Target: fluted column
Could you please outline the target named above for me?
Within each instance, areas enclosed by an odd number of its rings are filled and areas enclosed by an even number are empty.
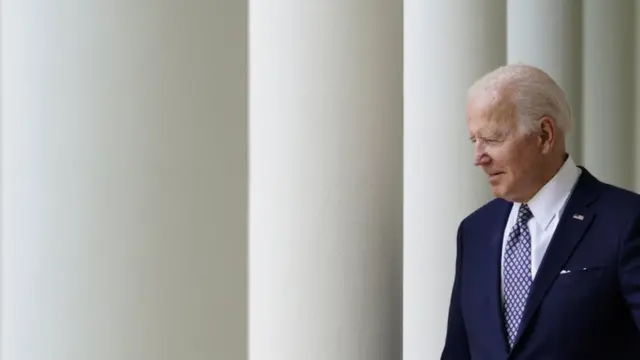
[[[63,0],[55,2],[32,0],[8,0],[2,2],[3,62],[2,94],[3,198],[3,281],[2,358],[8,360],[172,360],[246,359],[247,341],[247,87],[247,3],[230,0],[216,0],[207,2],[105,1]]]
[[[400,0],[379,2],[364,0],[275,0],[251,3],[250,30],[250,295],[250,360],[382,360],[402,358],[402,4]]]
[[[404,134],[404,360],[438,359],[443,346],[449,301],[454,274],[457,226],[462,219],[490,198],[486,177],[472,165],[473,148],[468,140],[466,121],[466,89],[480,76],[506,62],[506,1],[482,0],[464,2],[456,1],[440,1],[406,0],[404,10],[405,45],[404,70],[405,115]]]
[[[571,0],[508,0],[508,63],[524,63],[539,67],[556,80],[563,89],[570,104],[574,122],[572,131],[568,135],[568,151],[576,162],[581,164],[581,141],[582,52],[582,2]]]
[[[583,144],[584,164],[594,175],[604,181],[629,189],[633,189],[634,163],[634,124],[634,96],[633,22],[634,12],[634,1],[612,1],[584,0],[584,33]]]

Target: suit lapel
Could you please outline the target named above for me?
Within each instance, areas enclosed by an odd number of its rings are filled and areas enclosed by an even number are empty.
[[[504,202],[498,212],[498,220],[492,222],[492,227],[488,233],[492,235],[489,246],[489,253],[487,257],[488,264],[488,275],[483,277],[487,282],[484,287],[488,292],[487,296],[489,300],[489,308],[486,309],[488,322],[487,330],[493,333],[492,338],[499,339],[501,349],[504,349],[505,357],[510,349],[507,340],[506,331],[503,320],[501,280],[501,262],[503,238],[506,224],[513,204],[509,202]]]
[[[515,341],[515,348],[553,282],[576,247],[582,239],[596,215],[589,207],[597,198],[599,192],[598,181],[581,166],[582,173],[562,215],[534,280]]]

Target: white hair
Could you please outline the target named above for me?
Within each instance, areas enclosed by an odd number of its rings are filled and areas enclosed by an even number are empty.
[[[467,95],[469,101],[484,96],[489,96],[491,102],[496,103],[508,100],[516,107],[516,117],[520,130],[524,133],[529,133],[537,129],[542,118],[548,116],[553,119],[556,125],[565,136],[571,131],[573,121],[571,111],[564,92],[558,84],[546,73],[540,69],[529,65],[519,64],[510,64],[501,67],[487,74],[475,82],[469,89]]]

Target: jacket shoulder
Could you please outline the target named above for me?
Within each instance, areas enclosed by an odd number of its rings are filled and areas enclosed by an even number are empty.
[[[640,218],[640,194],[606,183],[600,183],[601,190],[596,206],[603,211],[598,212],[609,221],[614,222],[623,222],[627,223],[631,221],[638,221]]]
[[[601,182],[601,191],[600,200],[603,200],[608,203],[616,204],[621,207],[627,207],[640,208],[640,194],[609,184]]]
[[[500,198],[494,198],[483,205],[464,218],[461,222],[460,226],[476,228],[477,227],[486,226],[490,224],[494,221],[499,221],[505,213],[512,205],[512,203]]]

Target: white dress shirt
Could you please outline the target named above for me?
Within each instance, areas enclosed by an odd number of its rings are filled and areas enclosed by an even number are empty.
[[[527,224],[531,235],[531,271],[532,279],[534,279],[544,255],[551,240],[563,211],[581,173],[581,169],[577,166],[570,156],[568,157],[563,165],[556,175],[542,188],[538,192],[531,200],[527,203],[533,215]],[[502,251],[502,275],[504,270],[504,255],[510,231],[516,223],[519,210],[521,203],[514,203],[507,222],[504,233]]]

